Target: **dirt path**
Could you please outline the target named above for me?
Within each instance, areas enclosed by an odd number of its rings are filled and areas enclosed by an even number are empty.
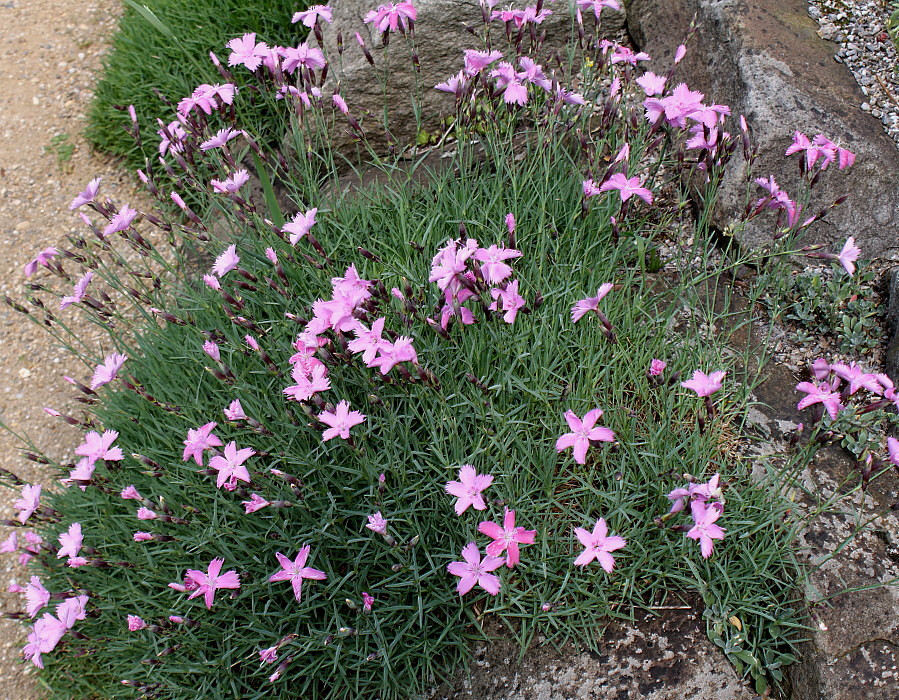
[[[73,197],[94,177],[103,176],[103,192],[117,202],[137,202],[128,174],[93,154],[80,135],[94,82],[121,6],[116,0],[72,3],[55,0],[0,0],[0,267],[0,293],[21,300],[24,278],[22,267],[43,247],[65,245],[67,234],[84,230],[82,222],[67,208]],[[63,373],[85,380],[86,370],[69,359],[45,332],[0,302],[0,420],[19,432],[25,432],[54,459],[70,454],[79,439],[78,431],[44,414],[43,406],[74,410],[73,392],[62,379]],[[40,697],[29,668],[19,660],[24,637],[20,623],[0,620],[0,698],[23,700]],[[20,445],[6,432],[0,434],[0,467],[11,470],[27,480],[48,485],[49,475],[19,456]],[[0,610],[22,610],[21,596],[5,593],[11,581],[23,582],[24,574],[12,554],[0,556]],[[16,492],[0,487],[0,518],[13,518]],[[74,323],[82,337],[100,339],[99,329]],[[65,321],[75,321],[78,314],[70,314]]]

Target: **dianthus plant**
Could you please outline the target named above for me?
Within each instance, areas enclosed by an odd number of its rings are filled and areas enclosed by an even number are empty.
[[[411,697],[452,673],[484,615],[503,621],[525,643],[536,631],[593,644],[596,621],[673,598],[726,608],[742,620],[747,648],[763,649],[774,668],[789,661],[789,635],[766,639],[760,612],[776,608],[788,623],[795,570],[787,528],[765,527],[789,510],[754,482],[722,436],[745,405],[748,388],[713,323],[674,323],[718,272],[708,267],[699,280],[680,274],[680,262],[709,261],[704,229],[670,245],[663,278],[649,271],[640,250],[658,249],[680,207],[678,184],[685,168],[711,185],[748,131],[704,95],[642,68],[648,57],[598,37],[596,21],[610,2],[572,4],[576,27],[573,69],[542,59],[539,23],[564,6],[497,11],[485,2],[479,31],[446,83],[451,166],[420,179],[381,159],[380,186],[342,186],[335,165],[350,156],[324,148],[328,133],[349,132],[363,151],[379,147],[375,125],[325,79],[340,69],[323,39],[280,48],[252,34],[233,38],[219,62],[223,83],[200,86],[160,120],[160,160],[138,173],[159,209],[141,213],[108,200],[96,180],[72,202],[88,228],[70,252],[45,247],[29,264],[31,309],[11,301],[79,352],[60,319],[79,310],[110,330],[110,350],[71,380],[87,409],[80,415],[47,411],[83,432],[79,464],[51,465],[64,484],[19,485],[17,536],[3,545],[33,563],[28,654],[58,697]],[[416,54],[414,3],[400,2],[376,6],[364,21],[381,46]],[[240,120],[245,105],[262,100],[285,119],[291,150],[268,152]],[[753,216],[775,207],[783,225],[806,226],[795,205],[773,196],[761,200]],[[318,5],[296,16],[320,38],[333,13]],[[344,44],[376,64],[368,37]],[[231,70],[252,86],[235,90]],[[254,177],[265,196],[250,194]]]

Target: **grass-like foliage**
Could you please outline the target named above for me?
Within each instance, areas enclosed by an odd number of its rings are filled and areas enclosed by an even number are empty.
[[[160,115],[160,96],[176,101],[191,93],[198,84],[217,82],[219,75],[207,57],[210,51],[220,53],[227,41],[246,32],[257,32],[271,42],[290,44],[302,41],[307,32],[305,26],[284,21],[305,4],[286,0],[274,0],[253,4],[240,0],[136,0],[132,3],[127,0],[94,94],[85,135],[97,149],[122,158],[130,168],[143,167],[146,158],[154,158],[158,141],[140,144],[127,134],[130,124],[126,106],[134,105],[143,131],[151,134],[158,128],[156,120]],[[266,131],[265,118],[249,109],[245,119],[262,120],[259,126]]]
[[[78,384],[86,415],[61,417],[89,431],[78,448],[79,464],[52,465],[68,488],[47,488],[39,504],[26,486],[18,514],[44,541],[21,538],[36,575],[26,594],[36,623],[25,654],[46,668],[40,677],[54,697],[407,698],[456,670],[486,617],[499,619],[525,644],[537,634],[592,646],[607,620],[685,599],[702,601],[711,637],[760,690],[780,673],[802,631],[793,543],[798,522],[780,471],[753,479],[736,449],[753,379],[752,349],[727,345],[740,319],[731,313],[729,272],[744,261],[714,252],[705,224],[722,166],[740,144],[753,157],[745,128],[723,132],[724,110],[681,88],[641,103],[661,78],[638,77],[639,55],[596,39],[592,9],[572,50],[574,68],[536,69],[526,54],[540,56],[538,35],[501,18],[480,28],[512,64],[491,57],[440,88],[456,94],[455,130],[446,165],[420,178],[410,162],[375,160],[375,185],[338,187],[340,156],[326,147],[329,130],[348,127],[366,152],[370,125],[321,88],[321,64],[315,45],[282,54],[274,71],[254,60],[253,40],[234,46],[233,61],[255,87],[214,96],[211,115],[186,101],[174,126],[164,129],[171,193],[149,169],[145,181],[161,207],[138,227],[133,211],[102,198],[94,182],[76,202],[92,211],[91,232],[66,251],[45,250],[29,268],[45,276],[29,288],[32,314],[95,371],[90,387]],[[60,297],[109,329],[118,356],[92,357],[81,351],[53,306]],[[264,104],[293,130],[291,153],[269,154],[240,119],[250,101]],[[379,7],[369,19],[401,47],[412,32],[407,4]],[[806,225],[785,195],[776,199],[767,196],[746,209],[748,217],[773,207],[790,220],[780,237]],[[706,205],[693,224],[681,185],[688,181]],[[257,172],[267,196],[247,201],[244,167]],[[287,188],[295,211],[278,212],[271,181]],[[42,609],[48,595],[67,599],[55,616]],[[77,286],[58,292],[53,275]],[[186,260],[209,260],[198,273]]]

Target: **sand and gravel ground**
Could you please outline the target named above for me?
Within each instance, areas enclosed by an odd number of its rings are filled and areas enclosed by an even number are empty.
[[[66,246],[66,235],[86,230],[78,217],[67,205],[92,177],[103,176],[103,193],[116,202],[142,208],[130,176],[114,163],[94,154],[81,136],[91,92],[122,4],[113,0],[74,3],[55,0],[0,0],[0,293],[22,300],[23,266],[44,246]],[[16,431],[27,433],[51,458],[62,459],[78,444],[79,431],[46,415],[41,408],[48,405],[63,411],[78,412],[71,388],[62,379],[63,373],[83,380],[88,377],[88,369],[75,363],[44,331],[0,302],[0,420]],[[27,700],[39,696],[28,667],[21,662],[22,628],[18,622],[0,620],[0,699]],[[19,457],[20,446],[12,436],[0,432],[0,467],[18,473],[23,479],[47,485],[50,477],[38,466]],[[9,582],[23,582],[24,572],[9,554],[0,558],[0,610],[21,610],[20,596],[6,593]],[[59,317],[73,323],[79,335],[101,352],[111,350],[101,344],[102,331],[81,321],[77,313],[62,312]],[[16,492],[0,486],[0,518],[12,517]],[[70,160],[60,159],[54,145],[74,145]]]

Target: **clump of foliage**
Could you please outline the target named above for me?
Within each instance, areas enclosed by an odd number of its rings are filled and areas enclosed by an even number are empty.
[[[27,305],[8,302],[49,329],[93,372],[89,385],[72,379],[86,410],[79,416],[52,414],[85,431],[76,464],[53,464],[34,446],[27,457],[48,464],[66,488],[22,485],[16,534],[6,547],[30,559],[34,576],[25,591],[33,624],[25,652],[55,697],[411,697],[454,671],[486,615],[503,621],[524,645],[536,634],[593,645],[603,622],[687,596],[703,600],[710,636],[761,692],[781,675],[803,633],[794,537],[801,524],[780,471],[758,480],[734,450],[753,380],[748,353],[728,346],[729,288],[720,277],[745,262],[711,250],[706,212],[658,258],[666,232],[689,227],[681,182],[690,181],[710,207],[723,166],[738,147],[753,159],[745,123],[726,132],[728,109],[636,66],[646,57],[596,37],[601,2],[581,17],[571,67],[540,67],[539,9],[488,13],[463,71],[438,87],[455,101],[452,165],[421,179],[398,161],[375,159],[380,184],[355,189],[338,186],[340,156],[326,147],[333,128],[350,129],[365,152],[370,126],[323,82],[327,56],[314,43],[267,54],[252,35],[230,41],[230,60],[252,86],[191,86],[161,131],[167,178],[151,167],[142,176],[160,211],[141,213],[103,198],[96,180],[72,203],[91,212],[87,233],[64,252],[48,247],[28,266]],[[293,151],[272,154],[241,117],[252,100],[291,125]],[[110,330],[111,353],[105,359],[88,354],[60,320],[71,306]],[[366,18],[375,32],[401,46],[414,34],[412,5],[381,5]],[[771,181],[752,215],[778,209],[782,241],[809,225]],[[212,269],[195,271],[184,260],[185,243],[206,253]],[[272,181],[288,188],[294,211],[279,211]],[[250,170],[260,179],[265,197],[247,195]],[[314,8],[311,21],[328,22],[326,8]]]
[[[214,66],[206,59],[210,51],[220,52],[228,40],[246,32],[255,32],[273,42],[288,44],[302,41],[307,33],[307,28],[284,21],[304,4],[286,0],[268,0],[263,3],[249,4],[241,0],[144,0],[132,2],[125,0],[125,8],[94,93],[85,136],[96,148],[123,159],[129,168],[143,167],[147,158],[155,158],[158,142],[139,143],[129,136],[130,122],[126,107],[133,104],[144,133],[153,133],[158,127],[160,96],[175,101],[192,92],[199,83],[214,82],[220,78]],[[274,134],[275,123],[266,122],[260,111],[247,105],[244,119],[253,123],[265,135]]]
[[[822,338],[828,341],[832,350],[848,356],[865,356],[882,345],[883,309],[875,292],[876,272],[863,266],[853,274],[849,274],[835,263],[831,268],[810,268],[800,271],[778,270],[766,276],[765,280],[770,290],[764,300],[773,313],[786,321],[793,332],[793,339],[803,345],[819,344]]]

